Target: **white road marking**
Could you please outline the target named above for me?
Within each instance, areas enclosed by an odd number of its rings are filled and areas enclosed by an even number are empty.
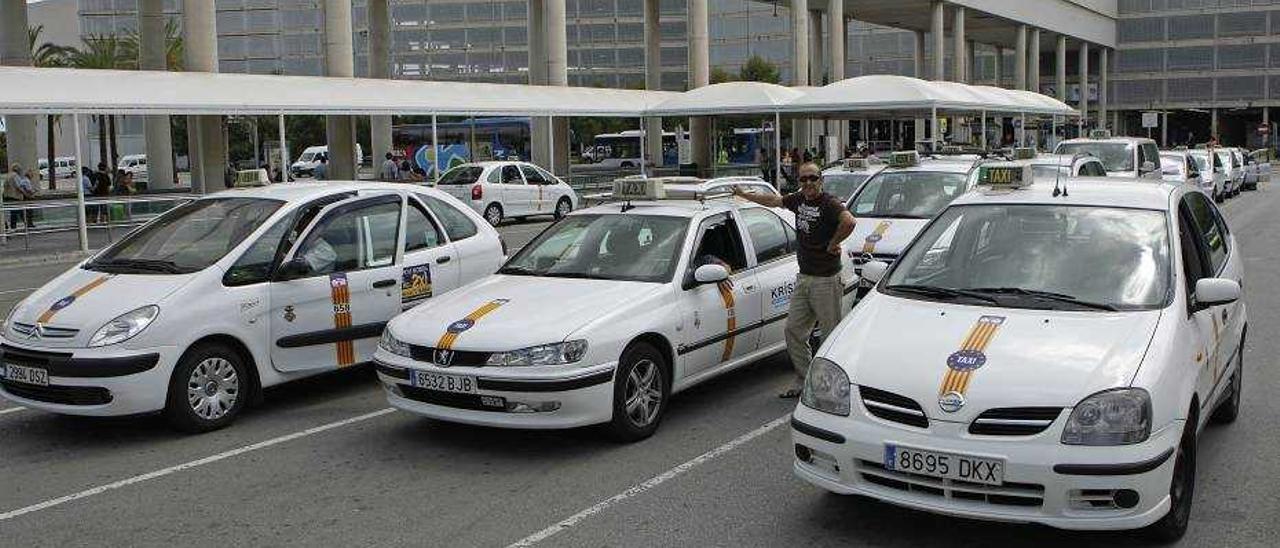
[[[0,513],[0,522],[28,514],[131,485],[151,480],[251,452],[341,427],[365,421],[395,412],[394,408],[385,408],[380,410],[338,421],[329,423],[286,435],[230,450],[225,452],[155,471],[135,476],[22,508]]]
[[[21,411],[27,408],[19,406],[17,407],[8,408],[4,409],[0,409],[0,415],[4,415]]]
[[[527,548],[575,526],[590,517],[603,511],[616,504],[641,494],[696,467],[706,463],[732,451],[742,445],[775,429],[789,421],[791,414],[788,413],[720,446],[630,488],[581,511],[549,527],[511,544],[506,548]]]

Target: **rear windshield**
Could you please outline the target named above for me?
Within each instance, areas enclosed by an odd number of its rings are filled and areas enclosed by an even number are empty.
[[[442,175],[438,185],[457,185],[472,184],[478,181],[484,169],[478,166],[458,166],[446,172]]]
[[[1073,143],[1061,143],[1055,151],[1055,154],[1066,155],[1075,155],[1083,152],[1090,154],[1100,159],[1108,172],[1115,172],[1134,171],[1134,147],[1131,143],[1113,142],[1075,142]]]

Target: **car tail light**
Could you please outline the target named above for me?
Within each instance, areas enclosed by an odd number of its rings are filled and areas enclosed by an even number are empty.
[[[483,191],[481,185],[477,184],[472,187],[471,192],[471,196],[472,200],[481,200],[483,197]]]

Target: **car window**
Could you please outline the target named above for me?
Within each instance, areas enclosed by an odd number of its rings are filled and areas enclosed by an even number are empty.
[[[346,272],[392,265],[395,259],[401,203],[397,201],[360,206],[344,211],[340,208],[321,220],[317,226],[306,238],[295,256],[303,258],[311,268],[311,274],[327,274],[335,272]]]
[[[1141,145],[1140,150],[1144,153],[1143,161],[1149,160],[1153,162],[1156,169],[1160,168],[1162,162],[1156,146],[1152,143],[1145,143]]]
[[[790,243],[783,223],[779,217],[771,212],[760,208],[750,208],[741,211],[742,217],[755,250],[757,264],[761,264],[790,254]]]
[[[281,250],[284,239],[295,219],[295,215],[290,215],[278,221],[258,238],[228,270],[222,279],[225,286],[241,286],[263,282],[269,279],[278,254]]]
[[[1196,282],[1200,279],[1211,275],[1206,272],[1197,233],[1192,216],[1185,202],[1179,209],[1179,234],[1180,244],[1183,261],[1182,268],[1188,297],[1194,294]]]
[[[486,182],[493,184],[501,184],[502,170],[500,169],[491,169],[486,177]]]
[[[416,199],[410,199],[406,217],[405,253],[417,250],[434,248],[444,243],[444,236],[426,210]]]
[[[1189,178],[1200,177],[1200,171],[1195,161],[1191,161],[1189,157],[1183,157],[1178,160],[1183,165],[1184,165]]]
[[[521,165],[520,167],[529,183],[533,185],[545,185],[551,183],[539,170],[535,169],[531,166],[525,165]]]
[[[1206,198],[1201,193],[1190,193],[1183,198],[1196,226],[1196,232],[1203,243],[1208,254],[1207,258],[1210,273],[1216,275],[1224,264],[1228,252],[1226,238],[1219,224],[1216,214]]]
[[[476,235],[478,231],[476,225],[469,216],[442,200],[431,196],[421,195],[420,197],[440,221],[450,240],[456,242]]]
[[[701,225],[701,232],[691,266],[695,268],[704,264],[718,263],[725,264],[733,273],[746,268],[746,256],[737,225],[727,214],[713,216],[703,221]]]
[[[1082,175],[1086,176],[1105,177],[1106,175],[1106,170],[1102,163],[1097,161],[1087,161],[1082,167]]]
[[[520,170],[514,165],[504,165],[501,170],[502,174],[501,180],[503,184],[521,185],[525,184],[525,180],[521,177]]]
[[[437,185],[454,185],[471,184],[477,182],[485,170],[482,166],[469,165],[458,166],[445,172],[441,177]]]

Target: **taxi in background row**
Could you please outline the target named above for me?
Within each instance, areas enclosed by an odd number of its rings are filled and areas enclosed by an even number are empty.
[[[406,308],[432,299],[496,270],[506,252],[498,234],[482,218],[440,190],[392,183],[322,183],[289,183],[219,192],[187,203],[164,214],[41,287],[17,305],[0,326],[0,396],[27,407],[71,415],[118,416],[162,411],[177,428],[204,432],[228,424],[267,386],[369,361],[385,323]]]
[[[391,406],[440,420],[497,427],[553,429],[605,424],[616,439],[631,441],[649,436],[658,428],[673,395],[699,383],[785,349],[784,324],[797,275],[795,221],[790,211],[761,207],[729,196],[666,200],[660,179],[630,179],[615,182],[613,198],[621,201],[576,211],[546,229],[492,276],[397,317],[387,326],[374,360]]]
[[[1241,298],[1244,258],[1223,216],[1203,193],[1187,186],[1083,178],[1031,184],[1030,166],[989,165],[978,187],[940,213],[892,266],[876,261],[863,266],[863,275],[878,285],[831,334],[816,354],[792,422],[796,475],[835,493],[864,495],[895,504],[950,515],[1011,522],[1030,522],[1068,529],[1140,529],[1160,539],[1177,539],[1187,530],[1196,483],[1198,439],[1209,421],[1232,422],[1240,410],[1247,314]]]
[[[851,196],[870,178],[885,168],[887,164],[877,158],[869,157],[865,158],[849,158],[837,163],[823,170],[823,190],[843,203],[848,201]]]
[[[1139,137],[1114,137],[1104,130],[1094,130],[1086,137],[1061,141],[1054,149],[1055,154],[1071,156],[1081,153],[1086,153],[1101,160],[1109,177],[1128,178],[1144,178],[1158,181],[1162,179],[1161,160],[1156,142],[1152,139]]]
[[[504,219],[529,217],[539,215],[553,215],[557,220],[578,207],[578,196],[571,187],[553,174],[531,163],[515,161],[486,161],[458,165],[443,173],[435,187],[449,194],[479,213],[493,226],[498,226]]]

